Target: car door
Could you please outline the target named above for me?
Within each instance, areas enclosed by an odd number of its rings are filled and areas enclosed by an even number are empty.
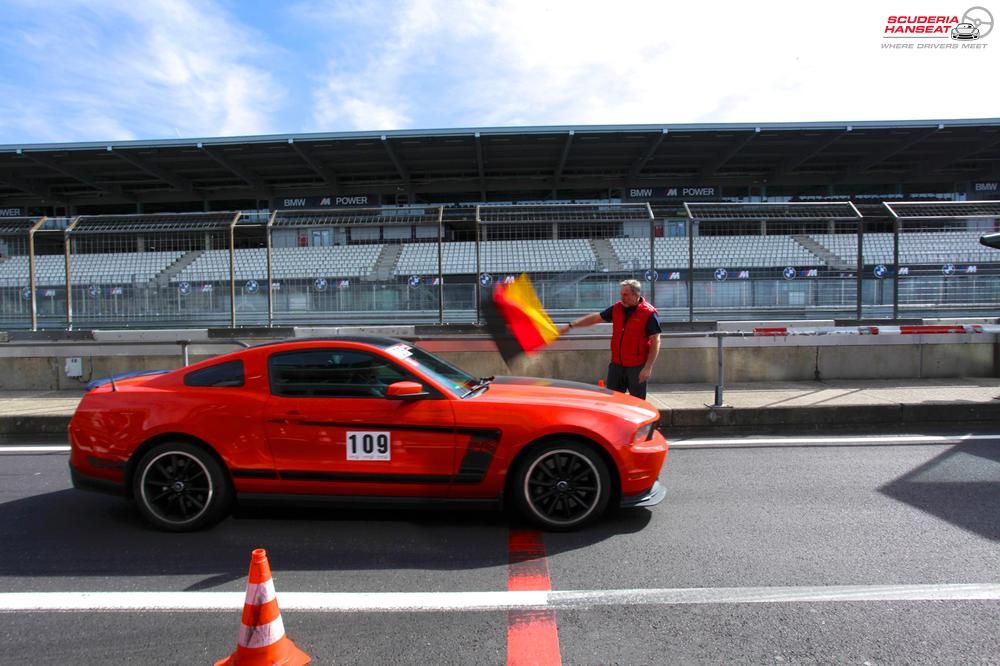
[[[271,391],[264,426],[282,485],[287,491],[337,495],[446,497],[454,468],[454,417],[450,401],[429,386],[427,396],[392,399],[386,397],[386,386],[397,381],[421,381],[414,374],[391,359],[366,350],[332,347],[273,353],[267,360]]]

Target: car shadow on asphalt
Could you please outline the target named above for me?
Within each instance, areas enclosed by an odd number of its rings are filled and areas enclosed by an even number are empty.
[[[995,441],[968,441],[950,448],[938,456],[879,489],[883,494],[910,505],[966,530],[994,541],[1000,541],[1000,448]]]
[[[120,498],[67,489],[0,503],[0,535],[6,555],[0,559],[0,577],[63,576],[205,576],[185,589],[198,591],[245,579],[249,552],[258,547],[281,549],[281,569],[287,571],[389,570],[394,569],[455,571],[489,568],[508,565],[508,537],[512,528],[531,527],[507,512],[492,510],[395,509],[391,510],[272,507],[243,507],[214,527],[194,533],[165,533],[146,526],[133,504]],[[613,511],[593,525],[573,533],[571,538],[548,539],[549,555],[583,548],[604,540],[641,531],[652,518],[648,508]]]

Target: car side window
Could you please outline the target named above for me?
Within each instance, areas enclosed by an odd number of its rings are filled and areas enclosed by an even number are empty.
[[[280,353],[272,355],[269,360],[269,374],[272,395],[289,397],[384,397],[389,384],[399,381],[415,381],[414,376],[388,360],[363,351],[329,349]]]
[[[195,387],[239,387],[244,385],[244,364],[239,359],[214,365],[188,373],[184,378],[184,385]]]

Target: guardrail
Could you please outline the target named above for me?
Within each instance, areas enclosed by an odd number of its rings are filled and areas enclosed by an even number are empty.
[[[131,347],[142,346],[159,346],[164,345],[179,346],[184,366],[189,365],[189,347],[193,345],[206,346],[239,346],[245,348],[252,346],[244,341],[234,339],[198,340],[183,339],[172,341],[86,341],[17,341],[0,343],[0,347],[23,347],[27,348],[60,346],[77,347],[92,347],[127,346]]]
[[[714,404],[705,406],[720,408],[725,406],[723,401],[725,386],[724,342],[726,338],[764,338],[814,336],[875,336],[898,335],[961,335],[1000,334],[1000,324],[928,324],[924,325],[851,326],[789,327],[756,327],[746,330],[702,331],[691,332],[661,333],[662,338],[716,338],[717,374]],[[233,338],[202,340],[183,339],[169,340],[96,341],[92,340],[49,340],[13,341],[0,343],[0,349],[8,347],[31,348],[58,347],[119,347],[178,346],[185,366],[189,364],[189,347],[194,346],[236,346],[247,348],[252,344]],[[462,335],[463,340],[478,336]],[[584,335],[579,338],[605,337]],[[413,335],[398,335],[398,337],[409,338]],[[490,340],[487,336],[482,336],[483,342]]]
[[[725,406],[723,400],[725,377],[723,342],[725,338],[816,336],[926,335],[959,334],[971,335],[980,334],[1000,334],[1000,325],[982,324],[946,324],[944,325],[917,325],[834,327],[758,327],[748,330],[692,332],[676,333],[661,333],[661,337],[676,338],[715,337],[717,341],[717,367],[718,377],[715,389],[715,403],[709,407],[721,408]]]

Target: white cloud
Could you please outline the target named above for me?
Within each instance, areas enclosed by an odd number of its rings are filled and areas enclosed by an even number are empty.
[[[33,115],[10,111],[0,114],[0,135],[27,135],[42,141],[87,140],[116,140],[170,136],[178,132],[186,136],[257,134],[271,129],[270,115],[281,95],[272,77],[260,63],[263,41],[211,3],[167,0],[113,1],[92,10],[90,2],[24,3],[24,19],[18,24],[20,76],[0,75],[7,98],[30,99]]]
[[[975,94],[955,95],[954,85],[1000,65],[1000,37],[981,50],[891,52],[883,48],[882,30],[892,6],[880,2],[810,3],[799,2],[680,4],[659,2],[540,2],[536,0],[500,0],[488,4],[475,0],[407,0],[354,12],[340,9],[331,25],[350,26],[367,37],[360,68],[350,69],[340,55],[329,62],[326,81],[316,97],[317,121],[323,124],[348,123],[352,129],[375,129],[372,119],[402,127],[493,125],[799,121],[979,117],[996,116],[995,99],[981,85]],[[907,7],[910,13],[939,13],[940,7]],[[372,114],[350,112],[359,99]]]
[[[681,4],[649,0],[547,0],[302,0],[251,14],[247,4],[223,0],[5,0],[5,30],[0,32],[0,100],[0,142],[89,140],[258,134],[280,131],[323,131],[486,126],[800,121],[986,117],[998,115],[986,77],[1000,65],[1000,30],[982,41],[980,50],[883,50],[882,30],[892,2],[848,0],[835,5],[774,0],[766,4],[729,1]],[[940,5],[922,2],[905,12],[938,13]]]

